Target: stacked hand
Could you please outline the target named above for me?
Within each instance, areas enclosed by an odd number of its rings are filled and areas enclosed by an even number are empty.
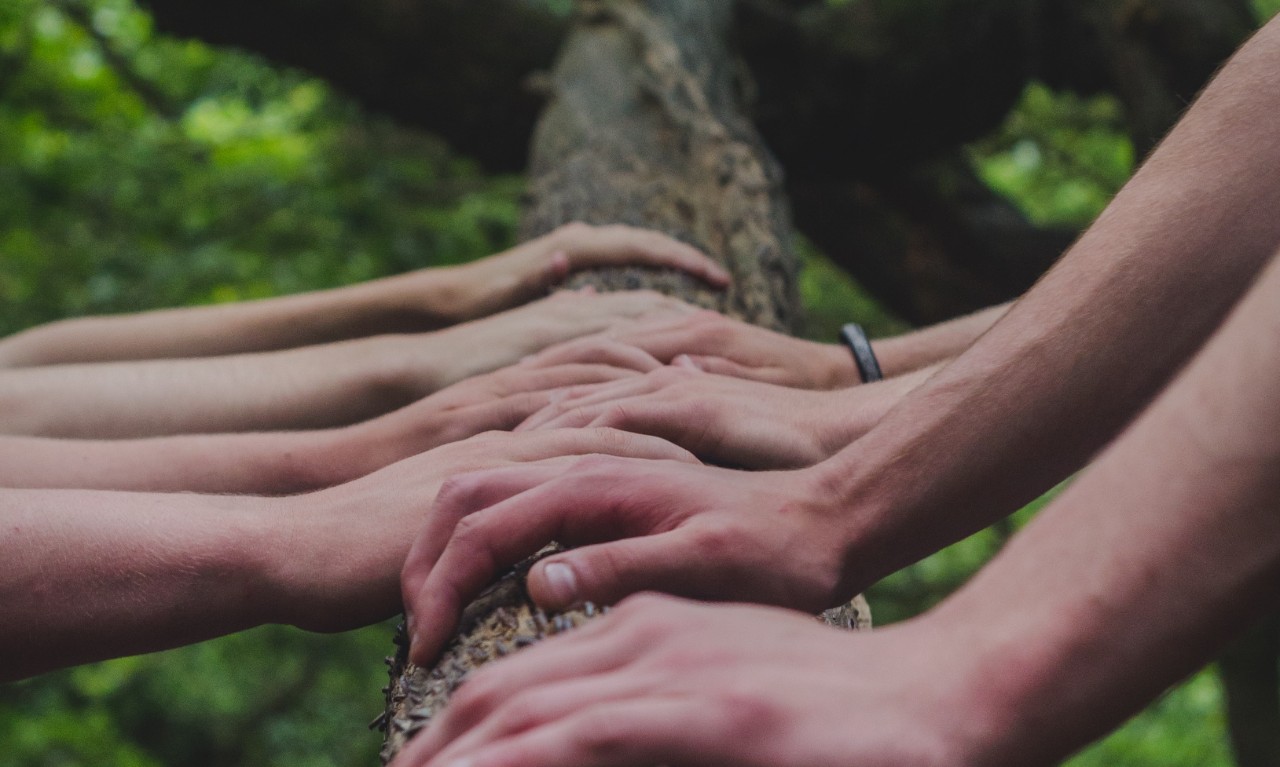
[[[555,396],[551,402],[519,425],[520,431],[548,428],[607,427],[662,437],[714,463],[754,469],[777,469],[806,467],[824,459],[848,442],[847,435],[854,424],[841,424],[840,394],[793,388],[704,373],[680,364],[657,368],[642,376],[631,376],[608,382],[573,386]]]
[[[742,472],[668,460],[591,456],[579,459],[546,461],[455,476],[443,487],[405,562],[401,584],[413,639],[412,658],[423,665],[433,659],[452,632],[462,607],[498,574],[554,540],[576,548],[542,561],[529,573],[528,588],[535,601],[551,610],[586,601],[608,604],[645,589],[693,597],[750,600],[817,612],[851,597],[863,576],[852,567],[856,519],[832,500],[822,477],[810,470],[790,472]]]
[[[813,342],[781,334],[709,311],[699,311],[678,316],[646,318],[643,322],[617,325],[595,336],[586,336],[561,348],[548,349],[546,354],[581,359],[602,346],[621,344],[641,350],[663,363],[671,363],[679,357],[688,365],[712,373],[792,387],[815,389],[832,389],[856,384],[861,381],[848,350],[841,346]]]
[[[572,223],[560,227],[547,235],[528,241],[502,253],[460,267],[469,298],[458,321],[478,318],[516,305],[542,294],[562,281],[571,273],[585,269],[618,266],[637,266],[674,269],[686,272],[717,287],[727,286],[730,280],[728,272],[697,249],[659,232],[621,225],[593,226],[581,223]]]

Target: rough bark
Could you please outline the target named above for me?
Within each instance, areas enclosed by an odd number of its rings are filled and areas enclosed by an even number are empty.
[[[731,7],[729,0],[616,0],[586,4],[575,30],[566,41],[551,82],[551,99],[535,134],[529,201],[522,234],[531,238],[573,219],[597,223],[623,222],[659,228],[705,249],[734,273],[734,286],[724,293],[713,293],[683,275],[626,269],[602,271],[581,279],[603,289],[653,287],[776,329],[789,329],[796,315],[795,264],[779,170],[737,105],[733,61],[725,45]],[[402,651],[392,662],[392,683],[389,689],[384,759],[391,759],[411,735],[445,705],[449,695],[470,671],[496,658],[578,624],[599,613],[593,605],[549,617],[532,606],[523,587],[524,568],[518,568],[467,609],[458,635],[433,670],[408,665]],[[831,625],[860,629],[869,625],[869,612],[861,598],[824,616]]]

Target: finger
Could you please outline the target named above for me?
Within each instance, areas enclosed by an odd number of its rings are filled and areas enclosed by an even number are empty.
[[[699,370],[714,374],[778,385],[787,385],[792,378],[786,371],[775,367],[754,367],[716,356],[682,354],[673,359],[671,365]]]
[[[532,416],[521,426],[522,431],[543,428],[551,428],[551,423],[559,420],[567,414],[595,406],[646,394],[656,388],[660,388],[660,383],[652,380],[650,376],[639,376],[629,379],[601,384],[570,387],[558,393],[547,407]],[[594,418],[594,414],[584,422],[581,415],[565,424],[565,428],[584,425]]]
[[[524,360],[521,364],[533,368],[544,368],[572,364],[599,364],[641,372],[647,372],[662,367],[664,364],[642,349],[599,336],[593,336],[552,346]]]
[[[632,594],[648,591],[655,591],[693,598],[735,598],[752,584],[738,581],[735,568],[727,561],[711,561],[707,559],[708,547],[700,543],[697,532],[683,528],[659,534],[613,540],[570,550],[539,562],[529,573],[527,585],[530,596],[544,610],[559,611],[581,603],[613,604]]]
[[[409,746],[413,755],[432,756],[447,746],[452,749],[499,735],[506,735],[546,721],[545,716],[563,716],[581,705],[605,699],[599,676],[629,664],[643,648],[635,640],[635,634],[599,631],[610,622],[607,616],[565,636],[558,636],[508,657],[475,673],[451,697],[446,708],[432,721],[431,726]]]
[[[415,629],[411,657],[429,661],[443,646],[463,606],[501,571],[533,554],[553,540],[569,543],[606,540],[624,535],[643,535],[670,528],[673,508],[658,504],[635,505],[635,494],[623,486],[622,475],[630,470],[633,485],[637,478],[641,487],[653,484],[669,470],[670,463],[659,461],[630,461],[613,457],[593,456],[575,462],[527,490],[486,508],[468,504],[465,496],[472,488],[460,487],[462,502],[453,501],[451,492],[431,533],[439,538],[425,556],[414,564],[418,569],[429,563],[429,570],[416,592],[404,594],[412,606]]]
[[[410,658],[420,665],[427,663],[439,649],[431,642],[419,640],[423,632],[419,625],[419,597],[429,576],[433,572],[458,520],[480,509],[488,508],[550,480],[568,469],[564,462],[544,462],[535,464],[497,468],[456,475],[446,480],[439,490],[421,531],[416,538],[407,555],[401,578],[402,598],[406,611],[406,625],[412,641]]]
[[[421,665],[437,655],[453,628],[461,608],[500,573],[554,540],[600,539],[596,537],[560,536],[563,514],[582,514],[583,524],[615,534],[622,532],[609,523],[603,508],[584,504],[617,465],[596,460],[597,472],[588,471],[580,458],[579,462],[542,462],[517,471],[472,473],[449,479],[439,493],[424,528],[407,559],[402,578],[402,594],[410,617],[411,657]],[[557,448],[563,456],[573,449],[634,459],[673,459],[697,463],[691,454],[660,439],[606,429],[543,431],[522,436],[548,436],[562,441]],[[552,482],[572,473],[582,474],[565,488]],[[553,442],[539,439],[542,449]],[[579,499],[578,503],[567,502],[565,496]],[[543,456],[530,452],[529,461]]]
[[[607,363],[571,362],[533,367],[514,367],[504,370],[505,385],[500,392],[502,396],[527,392],[556,390],[579,385],[598,384],[639,377],[641,371],[625,366],[618,366]]]
[[[662,268],[672,268],[687,272],[717,286],[728,286],[732,276],[722,267],[697,248],[658,232],[621,225],[594,227],[577,243],[567,249],[571,270],[586,268],[632,264]]]
[[[644,696],[609,702],[592,708],[579,710],[564,718],[464,752],[451,752],[425,763],[427,767],[451,767],[462,763],[470,767],[631,767],[644,764],[699,765],[720,763],[749,764],[741,758],[726,760],[725,751],[739,752],[743,745],[725,741],[724,710],[690,697]]]
[[[543,430],[536,433],[503,435],[507,441],[501,456],[510,461],[531,462],[562,456],[606,455],[624,458],[677,461],[695,464],[700,463],[690,452],[668,441],[648,435],[636,434],[609,428]]]

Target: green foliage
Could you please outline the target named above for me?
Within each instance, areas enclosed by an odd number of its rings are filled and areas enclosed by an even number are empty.
[[[970,148],[971,159],[986,183],[1015,202],[1031,220],[1039,224],[1087,225],[1102,209],[1133,172],[1134,148],[1125,132],[1121,106],[1114,97],[1104,95],[1086,99],[1070,94],[1056,93],[1040,84],[1031,84],[1001,130]]]
[[[11,0],[0,17],[0,299],[0,334],[58,317],[188,303],[226,301],[347,283],[423,265],[456,262],[491,252],[513,239],[519,184],[513,179],[481,179],[470,162],[451,154],[440,142],[361,115],[318,81],[295,72],[274,70],[252,57],[152,35],[150,19],[127,0],[99,0],[83,5]]]
[[[251,56],[155,35],[150,18],[128,0],[3,0],[0,14],[0,334],[65,316],[243,299],[342,284],[425,265],[461,262],[501,248],[513,239],[520,183],[517,179],[487,178],[439,142],[363,114],[312,77],[269,66]],[[0,688],[0,761],[5,767],[295,765],[372,765],[379,740],[363,727],[380,709],[390,628],[379,626],[330,638],[272,626],[185,649],[83,667]],[[1083,224],[1096,214],[1127,176],[1134,161],[1113,99],[1083,100],[1032,86],[1001,132],[972,147],[972,159],[987,182],[1016,201],[1037,222]],[[1219,692],[1212,676],[1201,674],[1070,765],[1227,765]],[[880,623],[901,620],[923,611],[963,583],[1045,502],[1044,498],[1007,524],[982,532],[878,584],[870,594]],[[801,243],[806,266],[801,281],[810,337],[831,341],[842,322],[859,320],[877,337],[906,328],[810,246]],[[1280,10],[1280,0],[1254,0],[1261,16]],[[566,13],[564,0],[539,0]]]

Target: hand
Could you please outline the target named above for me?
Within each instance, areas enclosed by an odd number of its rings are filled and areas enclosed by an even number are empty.
[[[404,565],[402,586],[412,640],[411,659],[422,665],[434,658],[452,632],[462,607],[499,574],[553,540],[577,548],[544,560],[533,568],[528,579],[529,594],[542,606],[555,610],[588,600],[607,605],[640,590],[658,590],[692,597],[757,601],[816,612],[849,599],[863,583],[848,563],[855,525],[850,514],[817,472],[742,472],[677,462],[592,456],[578,461],[536,464],[454,477],[442,490]]]
[[[810,767],[814,766],[927,767],[978,763],[978,740],[997,736],[968,680],[964,652],[952,632],[911,623],[867,634],[848,634],[817,624],[812,618],[770,608],[698,605],[671,598],[646,595],[629,599],[603,618],[488,666],[466,681],[432,725],[404,748],[392,767],[599,767],[654,764],[738,767]]]
[[[572,272],[592,268],[628,265],[682,270],[717,287],[727,287],[732,277],[726,270],[697,249],[659,232],[621,225],[593,226],[581,223],[572,223],[560,227],[548,234],[524,243],[504,252],[461,267],[468,293],[474,297],[465,308],[459,320],[474,319],[513,306],[542,294],[562,281]]]
[[[323,484],[329,485],[359,477],[403,459],[445,444],[462,440],[484,432],[511,430],[533,413],[545,408],[562,395],[564,387],[611,382],[641,375],[637,370],[609,364],[568,363],[548,366],[514,365],[462,381],[384,416],[341,429],[326,449],[322,442],[318,448],[325,456],[320,465],[337,474]],[[634,360],[619,358],[616,362],[636,365]]]
[[[278,558],[266,566],[271,573],[270,620],[318,631],[344,631],[387,618],[401,609],[397,582],[409,548],[442,485],[454,474],[479,470],[536,462],[539,468],[566,466],[578,456],[597,454],[645,458],[671,464],[697,461],[683,449],[655,438],[604,429],[590,430],[575,429],[528,434],[486,433],[432,450],[343,485],[309,494],[278,499],[281,537],[288,545],[261,552],[261,556]]]
[[[385,337],[383,354],[389,352],[400,362],[403,389],[416,399],[461,380],[513,364],[550,346],[583,336],[608,330],[623,324],[667,321],[694,313],[695,308],[678,300],[653,291],[629,291],[598,294],[589,290],[559,292],[547,298],[507,312],[426,335]],[[577,359],[562,361],[599,362],[608,360],[581,356]],[[551,363],[530,361],[537,367]]]
[[[705,310],[672,318],[656,318],[650,321],[619,325],[597,336],[583,338],[570,344],[588,348],[604,339],[637,347],[664,363],[671,363],[678,357],[685,357],[684,363],[708,372],[797,388],[828,389],[855,385],[861,381],[851,356],[845,347],[798,339],[726,317],[715,312]],[[552,347],[545,353],[565,355],[567,350]]]
[[[778,469],[806,467],[825,459],[872,426],[874,419],[858,419],[859,412],[842,408],[844,393],[796,389],[706,373],[683,366],[667,366],[645,374],[604,383],[576,385],[556,395],[550,403],[523,422],[517,430],[603,426],[662,437],[716,463],[752,469]],[[872,387],[860,387],[851,392],[862,392]]]

